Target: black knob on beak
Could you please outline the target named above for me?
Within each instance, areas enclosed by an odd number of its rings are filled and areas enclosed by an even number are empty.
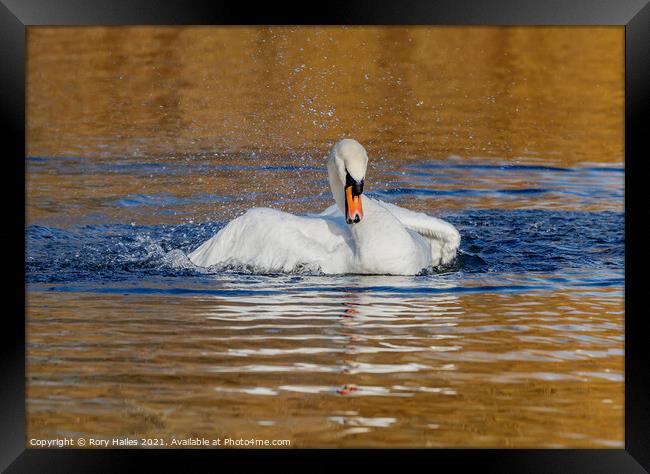
[[[354,180],[346,169],[346,188],[351,187],[352,189],[353,196],[360,196],[363,192],[364,182],[363,178],[359,181]]]

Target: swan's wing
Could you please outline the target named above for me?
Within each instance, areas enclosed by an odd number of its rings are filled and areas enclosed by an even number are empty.
[[[383,201],[376,200],[376,202],[389,212],[407,228],[421,235],[429,240],[432,250],[432,256],[435,264],[437,255],[441,264],[448,264],[453,260],[460,245],[460,235],[456,228],[451,224],[441,219],[419,212],[412,211]]]
[[[305,266],[326,272],[346,256],[345,248],[349,248],[348,241],[348,232],[344,224],[327,216],[297,216],[271,209],[255,208],[230,222],[214,236],[188,255],[193,264],[204,267],[221,264],[229,264],[250,266],[261,271],[291,271],[300,266]]]

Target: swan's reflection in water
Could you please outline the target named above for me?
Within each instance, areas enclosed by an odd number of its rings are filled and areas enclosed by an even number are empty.
[[[423,298],[416,294],[404,297],[410,288],[425,288],[432,285],[432,279],[424,283],[413,277],[349,276],[335,289],[328,279],[309,278],[309,291],[292,290],[270,298],[263,296],[242,296],[212,300],[213,306],[200,313],[206,320],[219,322],[218,333],[233,333],[222,340],[238,343],[218,355],[234,359],[209,366],[208,370],[218,374],[234,373],[251,381],[249,385],[238,388],[214,387],[217,392],[239,392],[245,395],[285,395],[294,394],[357,397],[391,397],[408,398],[418,394],[448,396],[457,394],[446,380],[445,373],[455,370],[454,364],[438,362],[426,354],[460,350],[457,336],[450,333],[464,314],[458,296],[452,293],[433,294]],[[347,427],[339,435],[345,436],[390,426],[397,418],[358,416],[357,411],[345,412],[337,409],[327,414],[329,422]],[[451,289],[457,286],[453,280],[441,280],[435,284],[435,289]],[[391,289],[399,288],[403,291],[397,298],[394,293],[380,291],[389,281]],[[263,385],[265,380],[276,380],[279,375],[283,384]]]

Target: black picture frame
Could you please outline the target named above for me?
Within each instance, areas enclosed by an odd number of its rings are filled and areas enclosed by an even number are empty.
[[[465,467],[488,472],[590,472],[643,472],[650,467],[650,393],[648,389],[648,347],[645,336],[640,250],[643,236],[642,217],[647,214],[641,193],[645,174],[641,168],[646,156],[650,99],[650,7],[647,0],[553,0],[542,2],[527,0],[472,1],[466,0],[379,2],[353,2],[331,1],[323,4],[281,5],[274,1],[257,6],[233,2],[154,0],[0,0],[0,113],[3,120],[2,163],[8,167],[3,210],[10,215],[10,225],[1,235],[5,250],[6,299],[15,310],[4,310],[0,402],[2,427],[0,434],[0,468],[10,472],[108,472],[148,468],[160,463],[167,468],[193,469],[198,459],[207,460],[217,470],[232,462],[240,469],[254,462],[264,468],[276,461],[286,468],[310,468],[356,469],[375,463],[402,469],[417,462],[421,467],[445,471]],[[140,25],[161,25],[184,24],[350,24],[379,25],[395,24],[466,25],[618,25],[625,28],[625,441],[625,449],[528,449],[506,450],[481,449],[425,450],[273,450],[119,450],[27,449],[25,441],[25,322],[16,313],[22,308],[25,313],[25,103],[26,27],[36,25]]]

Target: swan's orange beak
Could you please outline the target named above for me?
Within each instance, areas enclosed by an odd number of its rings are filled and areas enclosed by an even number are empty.
[[[361,197],[361,191],[358,186],[348,186],[345,188],[346,204],[346,222],[349,224],[360,222],[363,217],[363,213]]]

